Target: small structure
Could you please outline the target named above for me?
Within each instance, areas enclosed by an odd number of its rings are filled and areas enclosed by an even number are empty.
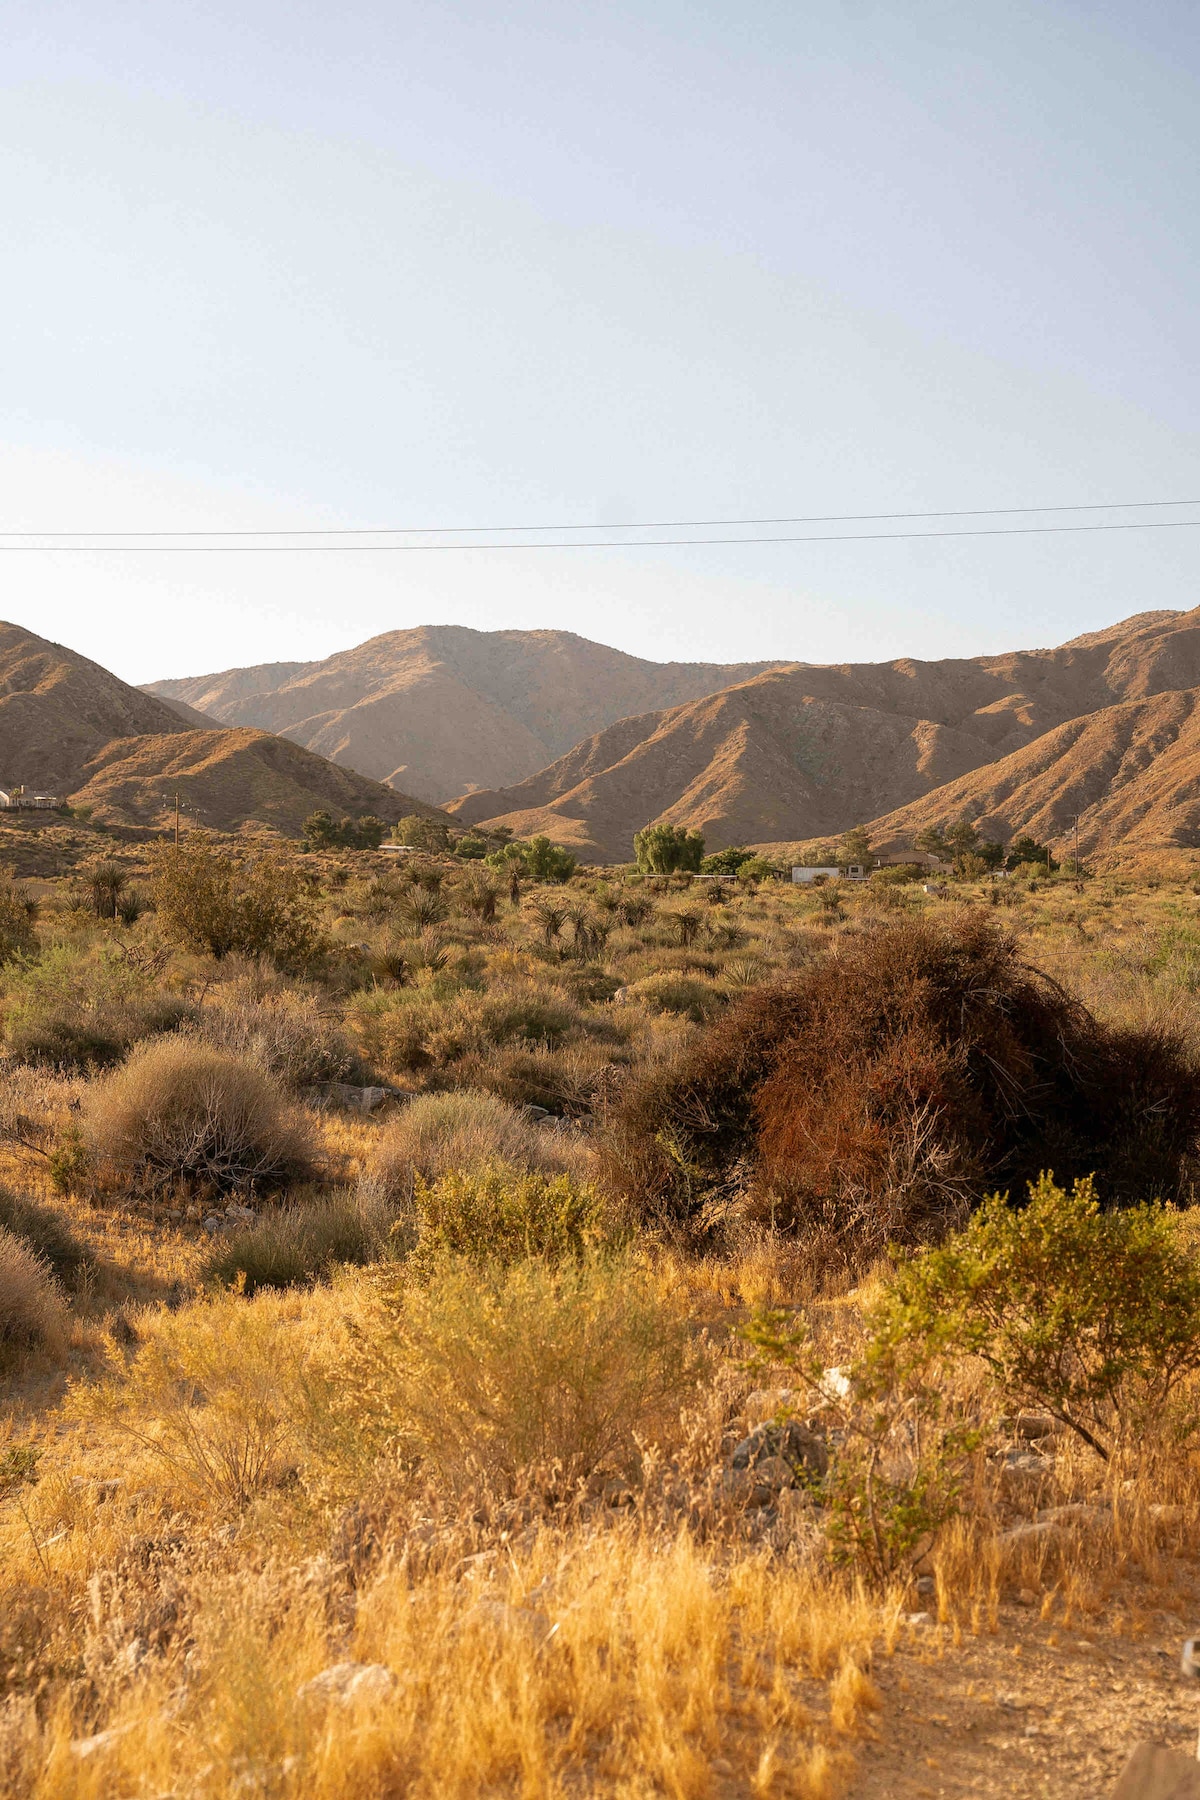
[[[0,789],[0,810],[12,811],[19,810],[55,810],[64,804],[63,797],[55,794],[29,791],[21,784],[8,790]]]
[[[378,847],[380,851],[401,856],[413,855],[418,853],[415,846],[400,844],[393,842],[383,842]]]
[[[843,877],[856,881],[867,880],[867,871],[862,864],[850,864],[844,870],[834,866],[793,866],[791,872],[791,882],[798,884],[808,884],[818,880],[837,880]]]

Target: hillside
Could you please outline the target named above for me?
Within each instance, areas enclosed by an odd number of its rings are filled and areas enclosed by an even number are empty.
[[[668,707],[714,692],[777,664],[652,663],[562,631],[476,631],[453,625],[388,632],[320,662],[272,664],[150,684],[146,692],[199,709],[225,724],[255,726],[285,735],[313,751],[435,802],[477,787],[518,783],[592,734],[630,715]]]
[[[935,791],[1019,753],[1062,725],[1127,701],[1200,686],[1200,612],[1143,614],[1054,649],[924,663],[905,658],[885,665],[785,666],[690,704],[626,720],[594,736],[525,782],[462,796],[449,807],[466,823],[503,822],[522,834],[539,829],[603,861],[626,858],[634,831],[662,818],[702,829],[714,849],[733,842],[782,842],[826,835],[914,804]]]
[[[217,728],[113,740],[83,766],[78,787],[69,795],[72,805],[90,805],[99,819],[142,824],[170,821],[177,792],[186,821],[229,832],[249,823],[270,825],[287,834],[296,834],[309,814],[321,807],[339,816],[371,813],[390,822],[415,811],[432,815],[437,810],[389,787],[331,763],[285,739],[252,729]]]
[[[0,621],[0,785],[21,784],[63,793],[73,788],[86,761],[114,739],[151,734],[161,738],[188,730],[187,724],[169,704],[123,682],[91,660],[13,624]]]
[[[1193,688],[1107,708],[1048,732],[1026,748],[959,779],[874,821],[871,830],[882,848],[908,845],[922,829],[966,816],[977,822],[983,835],[1004,839],[1024,830],[1044,841],[1073,842],[1074,822],[1078,814],[1080,851],[1089,854],[1121,846],[1146,849],[1200,846],[1200,689]]]
[[[74,804],[91,806],[98,820],[142,824],[165,820],[173,811],[176,790],[192,821],[229,831],[253,821],[294,833],[311,811],[321,806],[339,813],[373,813],[392,821],[407,812],[434,810],[396,790],[336,765],[288,741],[257,730],[224,728],[178,700],[167,701],[130,686],[90,660],[12,624],[0,623],[0,784],[22,784],[63,794]]]

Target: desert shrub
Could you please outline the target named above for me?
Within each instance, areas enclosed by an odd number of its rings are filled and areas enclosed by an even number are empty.
[[[224,1241],[207,1260],[201,1278],[221,1287],[235,1287],[250,1297],[261,1288],[301,1287],[328,1275],[337,1265],[369,1263],[385,1255],[393,1216],[387,1208],[371,1202],[365,1194],[340,1192],[321,1200],[272,1211]]]
[[[470,1054],[513,1043],[558,1043],[580,1023],[580,1012],[561,991],[529,982],[498,982],[483,994],[472,989],[454,991],[455,982],[449,981],[450,992],[427,986],[401,991],[378,991],[355,996],[348,1013],[364,1054],[373,1065],[401,1072],[452,1065]]]
[[[300,1120],[289,1109],[277,1084],[258,1066],[197,1043],[175,1040],[142,1046],[119,1069],[93,1084],[84,1097],[81,1126],[90,1150],[126,1180],[151,1188],[167,1182],[197,1180],[224,1190],[252,1182],[268,1186],[305,1174],[311,1166],[312,1145]]]
[[[423,1288],[396,1279],[382,1288],[336,1376],[341,1404],[362,1438],[404,1461],[422,1461],[455,1486],[479,1480],[510,1487],[536,1471],[555,1467],[565,1487],[603,1466],[626,1465],[673,1420],[697,1382],[702,1363],[685,1319],[655,1289],[646,1272],[624,1258],[592,1257],[554,1265],[537,1258],[489,1273],[472,1264],[451,1264]]]
[[[0,1227],[26,1244],[55,1279],[68,1291],[75,1291],[85,1282],[89,1272],[95,1265],[95,1255],[70,1229],[53,1207],[0,1187]]]
[[[255,1063],[293,1088],[324,1082],[349,1082],[362,1073],[361,1061],[320,996],[285,987],[256,997],[249,984],[234,984],[203,1007],[187,1032],[220,1050]]]
[[[629,1049],[587,1039],[556,1050],[541,1046],[503,1049],[463,1060],[458,1072],[463,1080],[516,1106],[541,1106],[551,1113],[577,1119],[592,1115],[609,1104],[630,1064]]]
[[[0,964],[11,962],[14,958],[31,955],[36,951],[37,942],[34,924],[38,906],[24,893],[9,870],[0,870]]]
[[[462,1090],[420,1096],[388,1122],[366,1167],[363,1184],[367,1192],[394,1206],[409,1201],[418,1178],[431,1183],[452,1170],[472,1169],[496,1159],[526,1170],[563,1171],[578,1163],[578,1153],[570,1142],[537,1127],[517,1110],[491,1094]]]
[[[219,959],[236,952],[248,957],[267,957],[283,969],[300,970],[313,963],[324,947],[319,915],[319,897],[303,872],[284,852],[269,852],[243,864],[202,844],[168,848],[160,858],[153,885],[154,902],[165,932],[178,941]]]
[[[53,1347],[61,1338],[65,1312],[61,1295],[48,1267],[29,1243],[0,1225],[0,1368],[29,1349]]]
[[[239,1508],[276,1483],[293,1467],[298,1388],[304,1357],[303,1323],[280,1313],[281,1301],[267,1294],[248,1304],[238,1295],[221,1294],[176,1313],[157,1313],[146,1338],[126,1372],[77,1398],[80,1411],[98,1416],[150,1453],[189,1496],[230,1508]]]
[[[531,983],[498,984],[482,998],[481,1024],[488,1042],[500,1046],[517,1043],[557,1045],[580,1021],[579,1010],[561,991]]]
[[[742,998],[668,1066],[632,1084],[615,1112],[607,1143],[608,1178],[636,1206],[675,1223],[697,1219],[716,1196],[737,1191],[782,1223],[822,1229],[849,1255],[868,1258],[890,1241],[920,1241],[960,1222],[985,1187],[1000,1182],[1019,1192],[1045,1168],[1060,1168],[1071,1178],[1095,1171],[1105,1197],[1125,1202],[1149,1191],[1171,1199],[1185,1190],[1200,1128],[1200,1085],[1176,1040],[1163,1032],[1105,1028],[1062,988],[1020,960],[1014,941],[977,912],[947,925],[923,918],[876,925],[842,942],[836,954]]]
[[[726,997],[722,990],[712,982],[692,976],[665,971],[644,977],[630,985],[627,990],[628,996],[641,1000],[651,1011],[679,1014],[701,1024],[718,1016],[725,1006]]]
[[[51,945],[37,961],[13,970],[8,979],[4,1007],[6,1041],[20,1061],[63,1069],[89,1069],[111,1066],[138,1040],[173,1030],[191,1013],[190,1003],[178,996],[156,990],[148,973],[107,945],[92,954],[68,944]]]
[[[493,1159],[479,1166],[452,1169],[431,1181],[416,1176],[411,1205],[405,1209],[399,1226],[412,1241],[411,1271],[434,1271],[449,1257],[464,1257],[477,1262],[509,1265],[527,1257],[561,1258],[582,1255],[587,1247],[601,1243],[608,1231],[604,1205],[595,1190],[563,1173],[548,1173]]]
[[[1046,1174],[1031,1189],[1027,1203],[1015,1209],[995,1194],[944,1244],[898,1264],[873,1321],[876,1358],[918,1365],[942,1358],[979,1357],[991,1373],[1001,1401],[1007,1407],[1030,1406],[1052,1414],[1106,1459],[1116,1446],[1153,1435],[1173,1411],[1176,1429],[1191,1431],[1200,1421],[1194,1397],[1178,1405],[1181,1390],[1200,1367],[1200,1268],[1181,1245],[1174,1216],[1156,1204],[1102,1212],[1091,1179],[1078,1180],[1068,1192]]]

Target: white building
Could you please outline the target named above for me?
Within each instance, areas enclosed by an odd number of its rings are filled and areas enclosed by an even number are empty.
[[[861,881],[867,879],[867,871],[863,865],[851,864],[844,871],[835,866],[793,866],[791,873],[792,882],[799,884],[811,883],[819,878],[834,880],[844,877],[851,880]]]

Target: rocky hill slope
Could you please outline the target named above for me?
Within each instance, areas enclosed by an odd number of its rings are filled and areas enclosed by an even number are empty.
[[[478,631],[456,626],[430,626],[385,633],[353,649],[314,663],[281,663],[150,684],[147,693],[198,708],[225,724],[252,725],[285,735],[315,752],[433,801],[443,801],[472,788],[520,782],[591,734],[629,715],[666,707],[709,694],[776,664],[652,663],[563,631]]]
[[[1200,847],[1200,687],[1102,709],[1046,733],[1029,746],[874,821],[871,832],[881,848],[908,846],[923,828],[967,817],[976,822],[983,836],[1006,840],[1020,831],[1070,850],[1077,818],[1081,854],[1124,848]]]
[[[185,720],[164,701],[128,685],[91,660],[13,624],[0,621],[0,787],[19,784],[64,793],[77,784],[78,773],[89,758],[115,738],[149,734],[163,736],[188,730]]]
[[[1065,724],[1124,702],[1200,687],[1200,610],[1143,614],[1054,649],[931,662],[903,659],[882,665],[784,666],[689,704],[619,722],[521,783],[462,796],[450,806],[465,823],[502,822],[522,834],[538,829],[603,861],[626,858],[634,831],[660,818],[702,829],[713,849],[731,843],[789,842],[827,834],[922,802],[938,790],[1010,758]],[[954,799],[928,803],[941,816]]]
[[[91,805],[98,819],[143,824],[166,820],[173,810],[176,791],[193,822],[233,831],[248,823],[269,824],[293,833],[316,807],[357,815],[369,812],[392,821],[407,812],[435,810],[397,790],[333,764],[291,742],[257,730],[223,728],[177,701],[168,702],[128,685],[92,661],[13,624],[0,622],[0,785],[24,785],[61,794],[75,804]],[[189,728],[194,719],[203,719],[204,729]]]

